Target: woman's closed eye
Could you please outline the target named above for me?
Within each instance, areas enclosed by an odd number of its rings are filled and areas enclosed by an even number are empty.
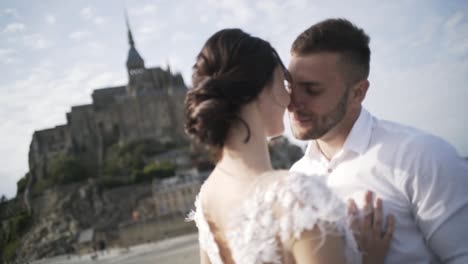
[[[292,88],[293,84],[289,81],[288,80],[284,80],[284,86],[287,92],[290,93],[291,93]]]

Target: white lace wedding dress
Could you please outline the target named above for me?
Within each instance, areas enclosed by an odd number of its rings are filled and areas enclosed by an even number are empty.
[[[278,171],[261,175],[253,186],[251,194],[246,198],[245,203],[233,211],[229,231],[226,235],[229,251],[234,262],[239,264],[282,263],[294,263],[291,251],[291,242],[299,238],[303,231],[318,227],[322,236],[329,235],[338,235],[344,238],[346,263],[361,263],[361,258],[349,226],[345,205],[339,198],[332,193],[319,177],[312,177],[293,172]],[[211,264],[223,264],[220,249],[205,217],[200,197],[198,195],[195,204],[195,210],[189,214],[188,220],[194,220],[198,228],[200,246],[207,254]],[[323,238],[319,241],[323,243]]]

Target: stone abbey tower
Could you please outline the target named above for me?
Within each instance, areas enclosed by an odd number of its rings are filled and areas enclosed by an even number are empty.
[[[180,144],[187,141],[183,128],[183,104],[187,89],[181,75],[172,73],[168,65],[167,70],[159,67],[151,68],[146,68],[144,61],[137,50],[130,27],[127,19],[128,39],[130,47],[126,64],[128,75],[128,84],[120,86],[98,89],[93,91],[91,104],[76,106],[72,107],[70,112],[66,114],[67,123],[53,128],[37,131],[33,135],[29,153],[29,173],[33,182],[47,176],[50,161],[58,155],[72,155],[79,158],[95,177],[100,175],[107,148],[115,144],[125,144],[136,140],[147,139],[155,140],[163,144]]]

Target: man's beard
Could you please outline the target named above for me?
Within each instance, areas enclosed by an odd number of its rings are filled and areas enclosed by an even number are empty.
[[[339,123],[344,117],[346,113],[347,109],[347,102],[349,95],[350,88],[347,88],[344,94],[341,99],[337,105],[333,110],[328,113],[324,115],[316,115],[312,113],[307,113],[308,117],[312,117],[312,125],[310,128],[306,128],[305,127],[306,131],[301,131],[298,125],[298,129],[296,129],[295,125],[292,125],[292,130],[293,134],[297,139],[304,140],[314,140],[322,137]]]

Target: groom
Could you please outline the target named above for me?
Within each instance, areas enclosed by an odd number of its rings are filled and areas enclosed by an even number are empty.
[[[361,106],[369,86],[368,80],[370,57],[369,38],[363,30],[344,19],[328,19],[312,26],[299,35],[292,45],[289,69],[293,79],[291,90],[291,103],[288,109],[293,133],[296,138],[309,141],[304,157],[294,164],[291,170],[306,173],[319,173],[325,177],[328,185],[344,199],[362,200],[367,189],[383,200],[384,214],[392,213],[395,217],[395,231],[385,263],[468,263],[468,163],[458,156],[454,148],[441,139],[421,131],[395,123],[377,119]],[[392,107],[399,107],[396,101]]]

